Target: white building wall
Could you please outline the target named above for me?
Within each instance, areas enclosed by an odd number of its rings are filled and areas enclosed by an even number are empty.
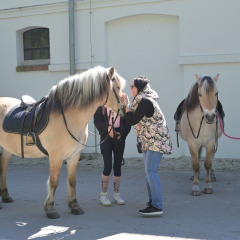
[[[76,53],[76,69],[80,71],[99,64],[106,66],[114,65],[120,74],[128,80],[126,91],[130,95],[129,86],[133,78],[139,75],[147,75],[151,80],[151,84],[158,92],[160,96],[159,103],[166,117],[174,145],[174,154],[167,157],[178,157],[190,154],[184,141],[180,141],[180,149],[177,148],[174,127],[173,115],[179,102],[186,96],[195,79],[195,73],[213,75],[220,73],[218,86],[219,90],[219,98],[223,104],[226,115],[225,121],[227,134],[240,137],[240,131],[238,124],[240,113],[238,105],[240,99],[238,91],[240,85],[239,81],[240,71],[240,32],[239,28],[240,16],[238,12],[240,5],[239,0],[169,0],[153,1],[133,0],[113,1],[93,0],[91,1],[75,1],[75,31]],[[1,81],[0,96],[20,97],[24,94],[28,94],[37,99],[47,94],[50,88],[60,80],[69,75],[68,1],[52,0],[19,0],[17,1],[2,1],[0,8],[1,52],[0,63]],[[50,62],[48,71],[22,72],[16,72],[16,66],[21,65],[21,31],[26,28],[35,26],[46,27],[50,29]],[[219,141],[218,151],[215,157],[222,158],[240,158],[239,141],[226,138],[222,136]],[[127,138],[126,157],[138,156],[135,145],[136,137],[132,129],[131,135]],[[89,145],[94,145],[94,136],[90,136],[88,141]],[[94,152],[95,148],[84,148],[84,152]],[[94,129],[91,121],[88,129]]]

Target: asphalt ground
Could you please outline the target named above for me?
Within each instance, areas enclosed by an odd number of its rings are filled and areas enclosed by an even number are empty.
[[[222,240],[228,239],[233,240],[240,240],[240,171],[215,171],[217,181],[213,183],[213,194],[207,195],[203,193],[198,197],[191,196],[191,189],[192,183],[190,179],[192,173],[191,169],[185,170],[159,168],[159,176],[162,184],[163,202],[163,215],[159,217],[146,217],[139,214],[138,210],[144,208],[148,200],[145,182],[145,175],[143,166],[122,166],[121,195],[127,203],[121,206],[114,203],[109,207],[102,206],[99,202],[99,197],[101,189],[101,179],[102,167],[101,159],[98,165],[91,164],[91,160],[87,160],[79,164],[77,174],[77,195],[78,201],[85,213],[77,216],[70,213],[68,206],[66,182],[67,176],[66,166],[64,163],[61,171],[59,185],[55,195],[55,206],[60,215],[60,219],[48,219],[43,209],[43,204],[47,195],[46,184],[49,173],[48,164],[10,164],[8,172],[8,189],[14,203],[0,203],[2,207],[0,211],[0,240],[48,239],[57,240],[68,240],[72,239],[87,240],[175,240],[191,239]],[[200,185],[203,191],[205,170],[201,170]],[[113,190],[112,177],[109,187],[109,198],[113,200],[112,194]]]

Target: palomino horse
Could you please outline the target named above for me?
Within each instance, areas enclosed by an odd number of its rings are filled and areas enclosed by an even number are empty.
[[[119,116],[124,116],[125,112],[121,101],[122,91],[126,82],[114,69],[114,67],[106,68],[98,66],[80,74],[73,75],[61,81],[55,86],[53,86],[46,98],[49,111],[49,116],[48,123],[44,129],[39,135],[39,138],[42,146],[49,155],[50,175],[47,184],[47,188],[48,194],[44,206],[44,210],[49,218],[60,218],[54,206],[54,195],[59,182],[59,176],[63,160],[66,160],[67,164],[68,177],[67,181],[68,193],[68,204],[72,214],[79,215],[83,213],[83,211],[77,202],[76,195],[76,171],[81,151],[87,141],[88,133],[88,123],[99,106],[104,105],[113,109],[113,111],[119,112]],[[6,132],[2,127],[5,117],[15,106],[20,104],[20,100],[12,98],[5,97],[0,99],[0,146],[2,146],[2,153],[0,169],[1,169],[1,193],[3,202],[12,202],[12,199],[8,193],[6,179],[8,164],[12,154],[22,156],[21,142],[21,138],[19,134]],[[39,158],[45,156],[36,145],[26,144],[27,138],[25,135],[22,144],[24,152],[25,158]]]
[[[197,80],[191,89],[186,99],[182,103],[182,115],[178,123],[177,121],[176,130],[179,134],[188,144],[188,145],[192,159],[192,166],[194,171],[194,175],[192,191],[192,195],[196,196],[200,195],[199,179],[200,161],[201,152],[202,148],[206,148],[206,158],[204,164],[206,171],[206,180],[205,193],[209,194],[213,193],[211,182],[211,178],[210,173],[211,173],[212,163],[215,153],[215,145],[217,140],[221,135],[222,132],[218,126],[218,121],[217,117],[218,111],[218,105],[222,106],[218,99],[218,90],[216,85],[219,75],[212,79],[211,77],[207,76],[201,78],[196,75]]]

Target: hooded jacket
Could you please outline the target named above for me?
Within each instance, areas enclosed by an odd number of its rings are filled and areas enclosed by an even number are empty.
[[[142,104],[144,100],[149,104],[149,100],[153,107],[153,112],[152,116],[146,115],[143,113],[144,116],[141,118],[139,122],[134,124],[134,129],[142,144],[142,151],[146,151],[148,150],[160,152],[164,154],[172,154],[172,144],[168,128],[166,122],[165,118],[157,102],[158,98],[158,94],[152,89],[151,89],[149,83],[142,91],[138,93],[138,95],[134,98],[132,107],[131,108],[132,112],[128,112],[126,116],[128,120],[128,113],[129,117],[133,119],[133,114],[138,108],[139,103]],[[146,112],[149,112],[149,109],[146,109]]]

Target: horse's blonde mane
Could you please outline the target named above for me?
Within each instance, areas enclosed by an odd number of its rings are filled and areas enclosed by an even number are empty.
[[[76,74],[68,77],[61,81],[56,85],[51,88],[49,95],[49,100],[52,110],[59,110],[59,104],[61,103],[63,110],[66,110],[70,108],[86,108],[97,100],[101,100],[107,92],[111,86],[111,82],[107,75],[107,71],[104,67],[98,66],[88,70],[80,74]]]

